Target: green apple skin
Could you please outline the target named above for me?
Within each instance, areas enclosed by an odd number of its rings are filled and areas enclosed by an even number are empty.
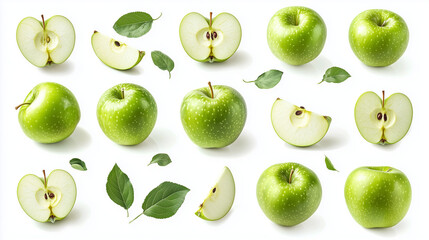
[[[107,137],[111,139],[114,142],[121,145],[135,145],[144,141],[151,133],[155,125],[157,117],[157,105],[153,97],[148,90],[138,85],[129,83],[122,83],[124,84],[119,84],[107,90],[101,97],[98,103],[97,110],[97,116],[100,127]]]
[[[79,105],[75,97],[71,91],[65,87],[57,83],[51,82],[46,82],[39,84],[32,89],[25,99],[19,110],[18,119],[22,129],[27,136],[37,142],[42,143],[55,143],[63,140],[70,136],[74,131],[80,119],[80,110]]]
[[[184,98],[181,107],[181,120],[185,131],[191,140],[197,145],[203,148],[221,148],[230,145],[238,138],[244,127],[247,115],[247,110],[245,101],[239,92],[229,86],[219,85],[213,85],[214,98],[211,97],[211,91],[209,87],[205,87],[191,91]]]
[[[323,20],[319,14],[313,10],[309,8],[297,6],[290,6],[282,9],[275,13],[268,24],[267,35],[267,39],[269,47],[274,55],[282,61],[292,65],[302,65],[315,59],[321,52],[324,46],[327,35],[327,29]]]
[[[265,170],[261,175],[257,184],[257,199],[261,208],[267,217],[272,221],[277,224],[285,226],[293,226],[303,222],[311,216],[317,209],[320,203],[322,195],[322,188],[319,180],[316,174],[310,169],[298,163],[280,163],[272,166]],[[290,174],[293,168],[292,175]]]
[[[397,224],[403,219],[407,212],[411,203],[412,194],[410,182],[404,173],[397,169],[383,166],[384,167],[361,167],[354,170],[348,177],[345,184],[344,192],[346,203],[351,214],[356,221],[365,228],[382,228],[391,227]]]
[[[403,18],[397,14],[387,10],[379,9],[370,9],[359,14],[352,22],[349,29],[349,40],[351,48],[359,60],[368,66],[381,67],[390,65],[397,61],[404,53],[407,47],[409,39],[409,31],[406,23]]]

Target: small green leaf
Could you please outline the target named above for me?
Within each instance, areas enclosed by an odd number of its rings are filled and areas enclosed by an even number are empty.
[[[142,12],[130,12],[120,17],[115,23],[113,27],[116,32],[121,35],[131,38],[135,38],[140,37],[149,32],[152,26],[153,21],[159,19],[162,14],[157,18],[153,19],[148,13]]]
[[[337,67],[332,67],[328,69],[327,69],[325,73],[321,82],[319,82],[319,84],[323,82],[340,83],[352,76],[348,73],[348,72],[341,68]]]
[[[148,165],[150,165],[154,163],[156,163],[160,166],[165,166],[171,163],[172,162],[168,154],[163,153],[159,153],[154,156],[151,161]]]
[[[121,171],[121,170],[116,163],[113,168],[109,174],[106,185],[106,190],[111,200],[122,207],[127,210],[127,215],[129,217],[128,210],[133,203],[134,199],[134,194],[133,187],[127,175]]]
[[[325,163],[327,168],[332,171],[337,171],[338,173],[338,170],[336,170],[329,158],[325,155]]]
[[[275,87],[280,81],[282,77],[283,74],[284,73],[278,70],[272,69],[260,75],[256,80],[252,81],[247,81],[243,80],[244,82],[249,83],[254,82],[257,87],[261,89],[269,89]]]
[[[77,158],[74,158],[69,161],[69,162],[72,168],[73,166],[73,168],[81,171],[85,171],[87,170],[85,162]]]
[[[160,51],[152,51],[151,54],[152,59],[154,64],[160,68],[162,70],[167,70],[169,73],[169,77],[171,80],[171,72],[174,68],[174,63],[172,59],[171,58]]]

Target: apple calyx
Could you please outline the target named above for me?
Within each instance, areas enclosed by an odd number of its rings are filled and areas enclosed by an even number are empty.
[[[25,102],[23,103],[22,103],[15,107],[15,110],[18,110],[21,106],[25,105],[29,105],[32,103]]]
[[[210,90],[211,94],[211,98],[214,99],[214,94],[212,86],[210,80],[208,83]]]

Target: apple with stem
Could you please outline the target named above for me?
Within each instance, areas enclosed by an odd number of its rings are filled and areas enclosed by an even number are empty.
[[[120,70],[127,70],[132,68],[138,64],[142,59],[146,52],[138,50],[124,43],[111,38],[96,31],[94,31],[91,39],[92,47],[96,55],[103,63],[112,68]]]
[[[221,13],[212,20],[212,12],[210,12],[210,18],[208,19],[196,12],[191,12],[184,17],[180,25],[179,30],[180,39],[185,52],[193,59],[200,62],[223,62],[232,56],[238,48],[240,44],[242,32],[240,23],[231,13]]]
[[[18,184],[17,193],[18,200],[22,208],[29,217],[39,222],[50,222],[54,223],[55,221],[64,219],[71,211],[75,203],[76,199],[77,191],[75,182],[72,176],[64,170],[56,169],[50,173],[48,177],[46,177],[45,170],[43,170],[43,179],[37,176],[32,174],[25,175]]]
[[[68,19],[63,16],[57,15],[52,17],[45,21],[43,15],[41,15],[42,21],[40,21],[32,17],[24,18],[18,25],[16,33],[16,40],[19,48],[24,57],[32,64],[38,67],[43,67],[51,63],[59,64],[65,62],[69,57],[74,49],[75,41],[75,33],[73,25]]]
[[[413,108],[410,99],[405,95],[401,93],[394,93],[385,100],[385,92],[382,90],[382,100],[376,93],[368,91],[360,96],[356,103],[354,112],[356,125],[360,133],[364,139],[371,143],[388,144],[392,144],[401,140],[407,133],[411,125],[413,116]]]
[[[191,140],[197,145],[203,148],[221,148],[230,145],[238,138],[244,127],[247,115],[246,103],[240,93],[231,87],[222,85],[214,85],[213,87],[209,81],[209,86],[191,91],[184,98],[181,107],[181,120],[185,131]]]

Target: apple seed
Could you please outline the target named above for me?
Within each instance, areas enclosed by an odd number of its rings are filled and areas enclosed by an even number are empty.
[[[49,198],[51,199],[55,197],[55,196],[51,191],[49,194]],[[45,195],[46,197],[46,194]]]
[[[380,120],[382,119],[382,114],[380,111],[377,115],[377,119]]]
[[[117,47],[121,46],[119,45],[121,44],[117,41],[114,42]]]
[[[296,114],[298,116],[302,114],[302,112],[303,111],[300,110],[296,111],[295,115]]]
[[[46,192],[44,195],[45,200],[49,199],[48,198]]]
[[[213,32],[212,35],[212,41],[213,39],[213,38],[217,38],[217,32]]]
[[[210,39],[210,33],[208,31],[206,34],[206,37],[209,41]]]
[[[213,188],[212,193],[215,193],[216,192],[216,188],[217,187]]]
[[[384,119],[385,123],[387,120],[387,116],[388,115],[384,114]]]

